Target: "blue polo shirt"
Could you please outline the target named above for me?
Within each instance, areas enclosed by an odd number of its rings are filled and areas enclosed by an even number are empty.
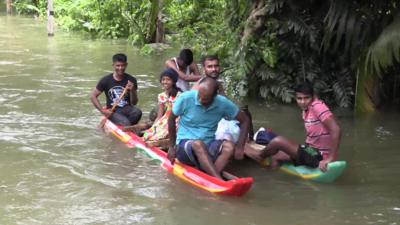
[[[219,122],[223,117],[229,120],[236,118],[240,110],[232,101],[223,96],[217,95],[214,99],[213,103],[207,108],[206,108],[200,103],[197,90],[191,90],[193,91],[188,91],[181,94],[174,104],[172,111],[175,115],[180,117],[179,122],[179,126],[177,136],[177,145],[182,139],[201,140],[208,144],[215,139],[215,132]]]

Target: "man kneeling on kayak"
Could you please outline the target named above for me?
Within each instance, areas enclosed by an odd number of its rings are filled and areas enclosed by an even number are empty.
[[[168,152],[168,157],[173,164],[176,157],[182,163],[200,168],[208,174],[222,180],[221,173],[234,154],[235,159],[243,159],[244,152],[243,148],[246,141],[249,125],[248,117],[231,101],[223,96],[217,95],[218,84],[213,78],[204,78],[199,85],[199,89],[185,92],[177,99],[174,105],[168,121],[168,128],[170,140],[170,144]],[[225,140],[215,140],[215,133],[218,123],[222,118],[235,119],[241,123],[241,129],[239,139],[235,146],[233,142]],[[177,117],[180,117],[178,133],[176,133],[176,126],[175,122]]]

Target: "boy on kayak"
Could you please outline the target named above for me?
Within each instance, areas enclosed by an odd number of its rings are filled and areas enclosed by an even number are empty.
[[[333,114],[324,102],[319,99],[314,95],[313,86],[307,81],[296,86],[294,90],[297,104],[302,110],[302,117],[304,121],[307,137],[304,145],[300,145],[282,136],[271,135],[268,131],[260,131],[263,136],[272,138],[265,148],[260,151],[246,147],[245,154],[259,162],[268,157],[272,156],[272,166],[276,166],[279,162],[292,161],[298,165],[304,165],[315,168],[319,167],[322,171],[326,171],[328,163],[336,161],[341,137],[341,130]],[[255,138],[257,140],[257,132]]]
[[[184,49],[180,51],[179,57],[175,57],[171,59],[166,61],[165,64],[166,68],[170,68],[175,70],[178,74],[179,77],[177,83],[177,87],[181,89],[183,92],[186,91],[190,90],[190,86],[189,82],[194,82],[198,81],[201,77],[199,70],[196,64],[193,60],[193,54],[191,50],[189,49]]]
[[[128,64],[126,55],[120,53],[114,55],[112,58],[113,73],[104,76],[98,83],[96,87],[91,94],[91,101],[96,108],[106,117],[116,124],[124,126],[128,126],[136,124],[141,118],[142,112],[136,105],[138,101],[137,92],[137,79],[125,72]],[[98,98],[99,95],[104,92],[105,93],[106,99],[106,108],[103,108]],[[113,113],[110,109],[116,104],[118,104]],[[123,93],[125,88],[128,90],[128,94],[121,96]]]
[[[218,83],[213,79],[207,77],[200,82],[199,89],[185,92],[178,98],[173,107],[173,109],[168,121],[168,126],[170,142],[168,153],[168,157],[173,164],[176,158],[183,163],[200,168],[208,174],[222,180],[221,173],[233,155],[237,159],[242,159],[244,153],[243,148],[247,138],[249,124],[248,117],[231,101],[225,97],[217,94]],[[235,147],[232,141],[215,140],[215,132],[219,121],[224,117],[231,119],[237,119],[241,124],[241,130],[238,142]],[[178,116],[180,117],[178,134],[176,128],[175,121]]]

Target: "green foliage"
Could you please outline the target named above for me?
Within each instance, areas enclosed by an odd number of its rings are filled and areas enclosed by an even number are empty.
[[[155,49],[149,45],[147,44],[143,46],[140,50],[140,54],[143,55],[149,55],[154,53],[155,51]]]
[[[54,0],[54,6],[56,21],[62,28],[73,31],[83,31],[95,37],[106,38],[112,38],[129,37],[130,41],[135,44],[144,45],[145,41],[144,37],[149,23],[148,18],[151,2],[144,0],[126,1],[118,0]],[[47,7],[47,1],[41,0],[16,0],[15,5],[19,13],[30,14],[40,12],[40,15],[46,15]]]
[[[396,62],[400,62],[400,15],[396,15],[392,23],[385,27],[374,42],[372,43],[367,52],[366,59],[367,65],[369,65],[368,71],[379,75],[384,74],[384,70],[390,66],[394,65]]]
[[[191,48],[195,54],[195,60],[210,54],[217,54],[221,60],[222,68],[226,68],[222,75],[227,85],[227,91],[233,97],[243,97],[262,98],[268,101],[293,102],[294,96],[292,89],[295,84],[307,80],[313,82],[319,96],[330,104],[345,107],[353,107],[356,84],[356,78],[368,86],[368,91],[357,89],[357,93],[371,96],[371,89],[378,80],[375,76],[383,76],[392,66],[400,61],[400,16],[399,3],[395,0],[376,0],[358,1],[336,0],[327,1],[315,0],[300,1],[278,0],[206,0],[196,1],[176,0],[152,1],[144,0],[55,0],[56,21],[67,30],[83,31],[96,37],[107,38],[117,38],[126,37],[131,44],[139,46],[141,54],[151,54],[156,50],[148,44],[154,37],[156,17],[161,10],[168,41],[177,42],[180,47]],[[14,3],[19,13],[46,15],[47,0],[15,0]],[[362,97],[362,102],[369,97]]]
[[[13,3],[14,6],[19,14],[28,15],[35,15],[42,16],[46,15],[47,3],[47,1],[43,1],[36,0],[38,1],[30,0],[15,0]]]
[[[320,49],[323,39],[324,24],[322,22],[324,19],[323,11],[326,7],[318,1],[308,1],[306,5],[301,2],[297,2],[281,0],[269,1],[267,8],[267,16],[269,23],[269,29],[266,29],[266,37],[275,37],[275,45],[277,49],[276,67],[274,68],[269,65],[256,74],[264,80],[265,80],[260,87],[260,96],[267,99],[278,98],[283,102],[291,102],[295,99],[292,89],[295,84],[306,80],[313,82],[317,93],[329,104],[344,107],[351,107],[354,93],[353,89],[355,78],[354,73],[348,70],[343,74],[343,66],[350,66],[345,59],[337,60],[342,57],[338,54],[328,52],[324,54]]]
[[[177,37],[182,46],[190,47],[195,53],[198,58],[207,53],[214,53],[218,52],[225,46],[227,34],[222,32],[223,30],[227,28],[224,22],[224,18],[220,15],[225,5],[225,1],[220,0],[212,1],[193,1],[171,0],[167,6],[166,6],[164,11],[168,18],[168,21],[165,26],[168,33]]]
[[[360,1],[352,1],[338,0],[331,2],[328,13],[325,19],[326,25],[326,32],[324,37],[323,46],[325,52],[342,52],[341,56],[352,62],[350,69],[358,75],[357,94],[357,110],[362,111],[372,111],[379,105],[380,99],[384,96],[379,96],[379,86],[385,86],[381,82],[379,78],[386,74],[389,68],[400,62],[400,28],[399,5],[397,1],[389,0],[375,1],[371,0],[359,2]]]
[[[82,31],[88,32],[94,36],[105,38],[105,37],[112,38],[126,37],[128,34],[129,28],[122,15],[122,11],[128,6],[121,1],[95,1],[91,0],[79,1],[56,0],[55,4],[57,5],[56,14],[58,23],[69,30]]]

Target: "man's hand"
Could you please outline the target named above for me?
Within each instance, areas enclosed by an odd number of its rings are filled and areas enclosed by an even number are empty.
[[[171,163],[173,165],[175,161],[176,155],[176,150],[175,146],[170,146],[168,150],[168,154],[167,156]]]
[[[326,172],[328,169],[328,163],[332,162],[330,161],[332,160],[326,159],[323,160],[319,162],[319,169],[320,167],[321,171]]]
[[[101,112],[106,118],[109,118],[110,117],[112,113],[110,109],[102,109]]]
[[[126,86],[127,90],[131,91],[132,89],[133,91],[134,86],[132,82],[130,81],[129,80]]]
[[[234,157],[236,160],[242,160],[244,157],[244,149],[241,147],[235,146]]]

